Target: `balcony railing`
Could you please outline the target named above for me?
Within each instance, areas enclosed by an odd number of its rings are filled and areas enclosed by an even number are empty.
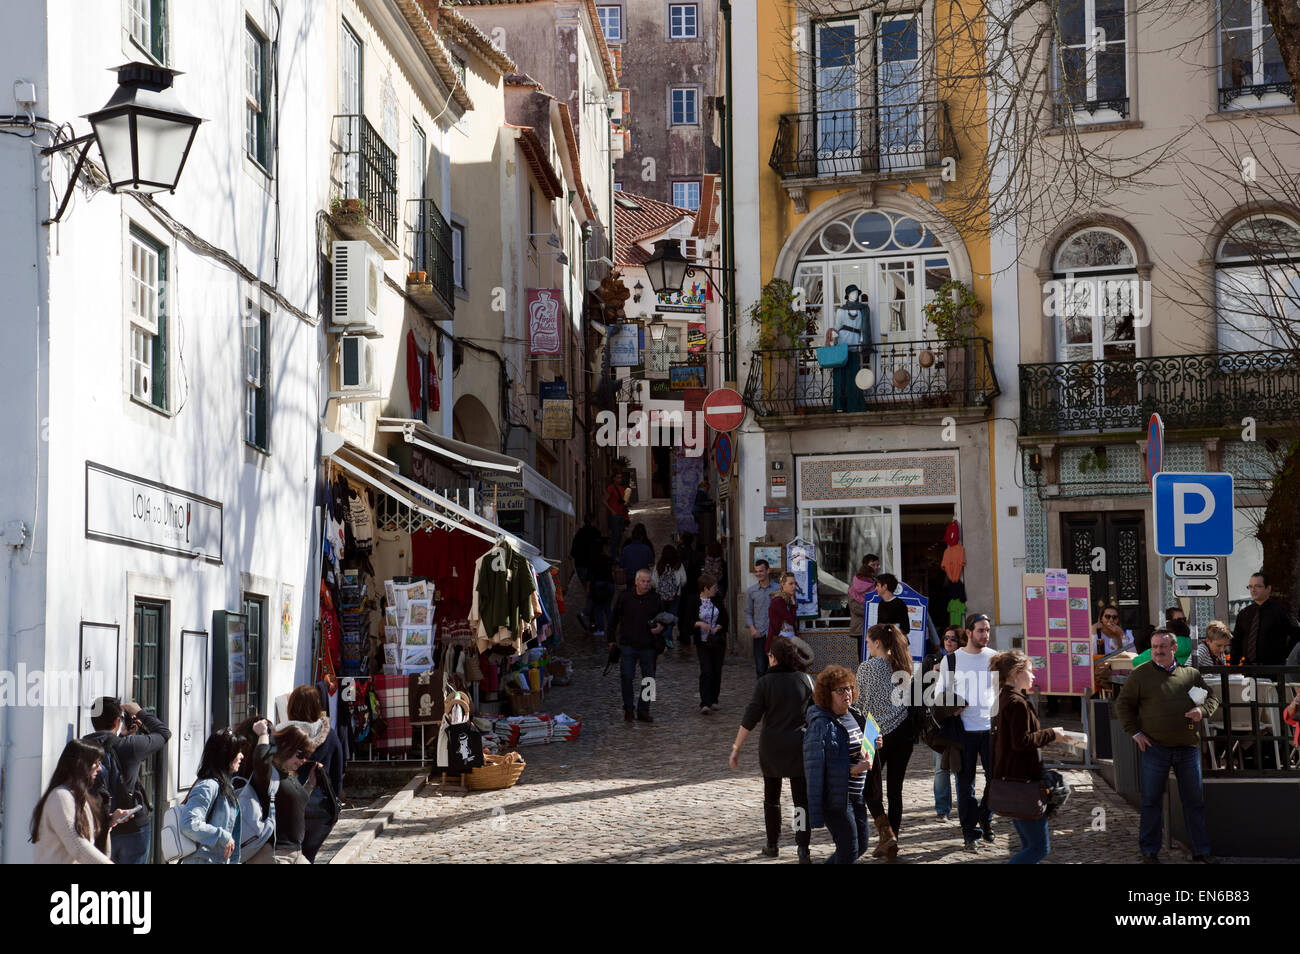
[[[946,158],[960,158],[944,102],[933,101],[895,105],[823,110],[781,116],[769,164],[783,179],[796,179],[867,175],[886,176],[890,174],[941,169]]]
[[[1276,82],[1262,84],[1222,87],[1219,91],[1221,111],[1231,109],[1236,101],[1246,96],[1254,96],[1257,101],[1262,101],[1269,94],[1284,94],[1293,104],[1295,100],[1294,85],[1290,82]]]
[[[815,348],[754,350],[744,393],[745,402],[760,417],[830,413],[840,410],[878,412],[924,408],[988,407],[1000,392],[992,366],[989,340],[978,338],[966,342],[916,341],[875,344],[860,365],[873,371],[874,383],[865,392],[850,382],[836,394],[835,369],[818,365]]]
[[[1262,423],[1294,422],[1300,413],[1300,368],[1293,353],[1286,350],[1255,351],[1020,365],[1021,434],[1042,434],[1075,431],[1142,430],[1154,412],[1159,412],[1167,426],[1178,428],[1220,427],[1239,423],[1247,415]]]
[[[432,198],[413,200],[414,216],[411,232],[413,270],[426,272],[428,282],[441,297],[448,308],[454,308],[454,282],[451,227]]]
[[[1126,97],[1113,99],[1072,102],[1067,99],[1057,102],[1054,107],[1054,118],[1057,125],[1065,125],[1068,119],[1080,113],[1087,113],[1090,123],[1099,111],[1112,111],[1116,113],[1124,120],[1128,120],[1130,108],[1130,100]]]
[[[340,122],[339,146],[338,153],[341,165],[341,179],[344,191],[343,199],[361,199],[365,215],[389,242],[396,244],[398,219],[397,156],[361,114],[335,116]]]

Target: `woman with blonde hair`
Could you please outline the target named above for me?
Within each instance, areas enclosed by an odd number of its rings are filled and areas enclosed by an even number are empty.
[[[797,617],[795,611],[797,587],[797,579],[791,571],[781,573],[779,584],[779,591],[773,595],[769,604],[769,620],[767,648],[770,652],[771,641],[779,636],[794,637],[797,633]]]
[[[867,657],[857,670],[858,706],[864,717],[870,713],[881,731],[879,751],[866,781],[866,804],[877,829],[879,840],[873,855],[893,861],[898,853],[898,833],[901,826],[903,781],[914,745],[915,733],[908,715],[907,703],[913,670],[908,641],[892,622],[871,626],[866,635]],[[888,807],[887,811],[881,785],[887,769]]]
[[[990,670],[997,672],[1001,685],[993,741],[993,771],[990,779],[1017,781],[1039,781],[1044,776],[1040,748],[1065,737],[1062,728],[1042,729],[1028,693],[1034,682],[1033,662],[1021,652],[1009,651],[996,654],[990,662]],[[1051,851],[1047,813],[1035,820],[1011,819],[1020,841],[1020,850],[1009,859],[1009,864],[1037,864]]]

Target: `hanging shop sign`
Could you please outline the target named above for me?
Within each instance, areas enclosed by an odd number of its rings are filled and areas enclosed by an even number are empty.
[[[86,465],[85,531],[86,538],[126,545],[221,565],[223,538],[223,504],[150,480],[134,476],[88,461]]]
[[[706,388],[706,366],[701,363],[675,363],[669,366],[669,377],[670,385],[673,390],[684,390],[692,388]]]
[[[706,324],[692,321],[688,326],[687,344],[689,353],[693,355],[702,355],[706,352],[707,342]]]
[[[706,274],[692,270],[686,279],[680,291],[659,293],[655,310],[664,312],[695,313],[702,312],[709,297],[708,279]]]
[[[633,323],[611,325],[608,345],[610,364],[611,368],[626,367],[637,367],[640,363],[640,327]]]
[[[550,399],[542,401],[541,412],[541,437],[545,439],[568,440],[573,437],[574,403],[571,399]]]
[[[499,481],[483,480],[478,483],[476,493],[482,505],[493,504],[498,513],[515,511],[523,512],[525,508],[525,498],[522,480]]]
[[[543,401],[554,399],[564,399],[568,397],[567,382],[563,380],[547,382],[539,382],[539,398]]]
[[[684,394],[680,391],[673,391],[670,382],[666,379],[650,379],[649,397],[653,400],[661,400],[682,401]]]
[[[563,356],[561,311],[562,297],[559,289],[545,289],[529,288],[527,292],[527,311],[529,355],[541,358],[559,358]]]

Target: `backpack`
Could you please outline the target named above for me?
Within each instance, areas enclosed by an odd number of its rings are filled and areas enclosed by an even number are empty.
[[[101,771],[96,778],[92,789],[104,804],[109,815],[117,810],[134,808],[136,804],[135,795],[126,786],[120,763],[117,759],[111,744],[103,746],[104,754],[101,760]]]
[[[662,601],[666,604],[676,600],[679,594],[679,583],[676,570],[669,570],[660,574],[656,591]]]
[[[909,708],[909,716],[917,719],[913,726],[917,734],[917,738],[934,751],[942,754],[946,749],[964,743],[964,728],[961,721],[960,713],[966,706],[965,700],[955,694],[956,678],[956,654],[949,653],[942,664],[948,667],[953,679],[952,705],[947,705],[946,693],[929,704]]]
[[[169,807],[164,813],[157,832],[163,863],[179,862],[198,851],[199,844],[184,834],[181,825],[182,817],[181,813],[189,797],[189,793],[180,804]],[[204,822],[209,822],[218,800],[223,797],[219,789],[210,806]]]

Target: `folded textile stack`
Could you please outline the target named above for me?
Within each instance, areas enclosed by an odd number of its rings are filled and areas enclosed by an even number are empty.
[[[505,717],[497,720],[492,726],[492,730],[508,747],[518,747],[528,745],[545,744],[550,741],[552,721],[550,716],[542,713],[535,713],[530,715]]]
[[[552,722],[551,742],[575,741],[580,734],[582,723],[580,719],[570,717],[563,713],[555,715]]]

